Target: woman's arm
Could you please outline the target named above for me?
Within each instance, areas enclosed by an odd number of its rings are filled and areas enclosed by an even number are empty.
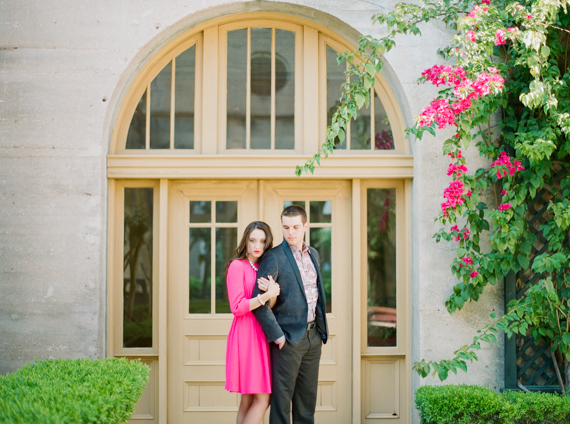
[[[255,295],[252,299],[245,297],[244,284],[245,274],[242,264],[238,261],[233,261],[228,268],[227,281],[228,296],[230,305],[231,312],[236,316],[240,316],[263,305]],[[261,301],[264,303],[275,297],[279,294],[279,286],[275,284],[276,286],[272,286],[267,292],[260,295]]]

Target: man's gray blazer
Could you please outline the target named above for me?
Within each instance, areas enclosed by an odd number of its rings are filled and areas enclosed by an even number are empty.
[[[268,303],[252,311],[260,323],[270,343],[284,335],[289,343],[295,346],[300,342],[306,330],[307,323],[308,307],[302,279],[296,262],[288,243],[284,240],[282,244],[264,253],[261,260],[257,274],[258,278],[262,277],[266,278],[271,274],[280,286],[280,293],[273,308],[269,308]],[[309,247],[310,256],[317,272],[318,298],[316,309],[316,325],[324,344],[328,338],[328,330],[326,318],[326,299],[319,264],[319,256],[316,249]],[[256,283],[253,293],[254,297],[262,293]]]

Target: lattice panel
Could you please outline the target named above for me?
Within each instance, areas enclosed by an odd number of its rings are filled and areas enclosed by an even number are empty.
[[[532,335],[532,328],[526,336],[517,336],[515,341],[516,351],[516,381],[528,388],[533,388],[558,385],[558,382],[549,347],[542,339],[537,346]],[[539,227],[549,221],[548,205],[560,188],[560,183],[564,175],[559,169],[555,169],[550,184],[545,184],[543,189],[538,192],[534,200],[529,203],[527,218],[529,229],[537,238],[537,242],[532,248],[530,256],[531,266],[535,257],[547,251],[548,247],[547,242]],[[519,271],[516,277],[516,299],[522,298],[530,287],[542,278],[542,274],[536,274],[529,269]],[[562,375],[564,375],[564,369],[562,361],[557,361]]]

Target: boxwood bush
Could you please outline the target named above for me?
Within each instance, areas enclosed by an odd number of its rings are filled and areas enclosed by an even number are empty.
[[[116,424],[123,423],[129,419],[133,412],[135,404],[142,393],[149,378],[149,367],[139,361],[128,360],[124,357],[98,360],[86,359],[69,360],[55,359],[30,363],[13,373],[0,377],[0,423],[23,424],[95,423]]]
[[[419,411],[422,424],[445,424],[449,423],[468,424],[553,424],[570,423],[570,397],[563,397],[557,394],[541,393],[527,393],[515,391],[506,391],[499,394],[489,389],[479,386],[457,385],[445,385],[443,386],[422,386],[415,392],[415,400],[416,406]]]

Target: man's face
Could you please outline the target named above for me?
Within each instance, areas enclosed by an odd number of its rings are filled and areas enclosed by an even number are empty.
[[[284,239],[288,242],[288,244],[296,247],[300,249],[302,245],[304,237],[305,232],[308,227],[308,223],[303,223],[300,215],[296,216],[282,216],[282,225],[283,235]]]

